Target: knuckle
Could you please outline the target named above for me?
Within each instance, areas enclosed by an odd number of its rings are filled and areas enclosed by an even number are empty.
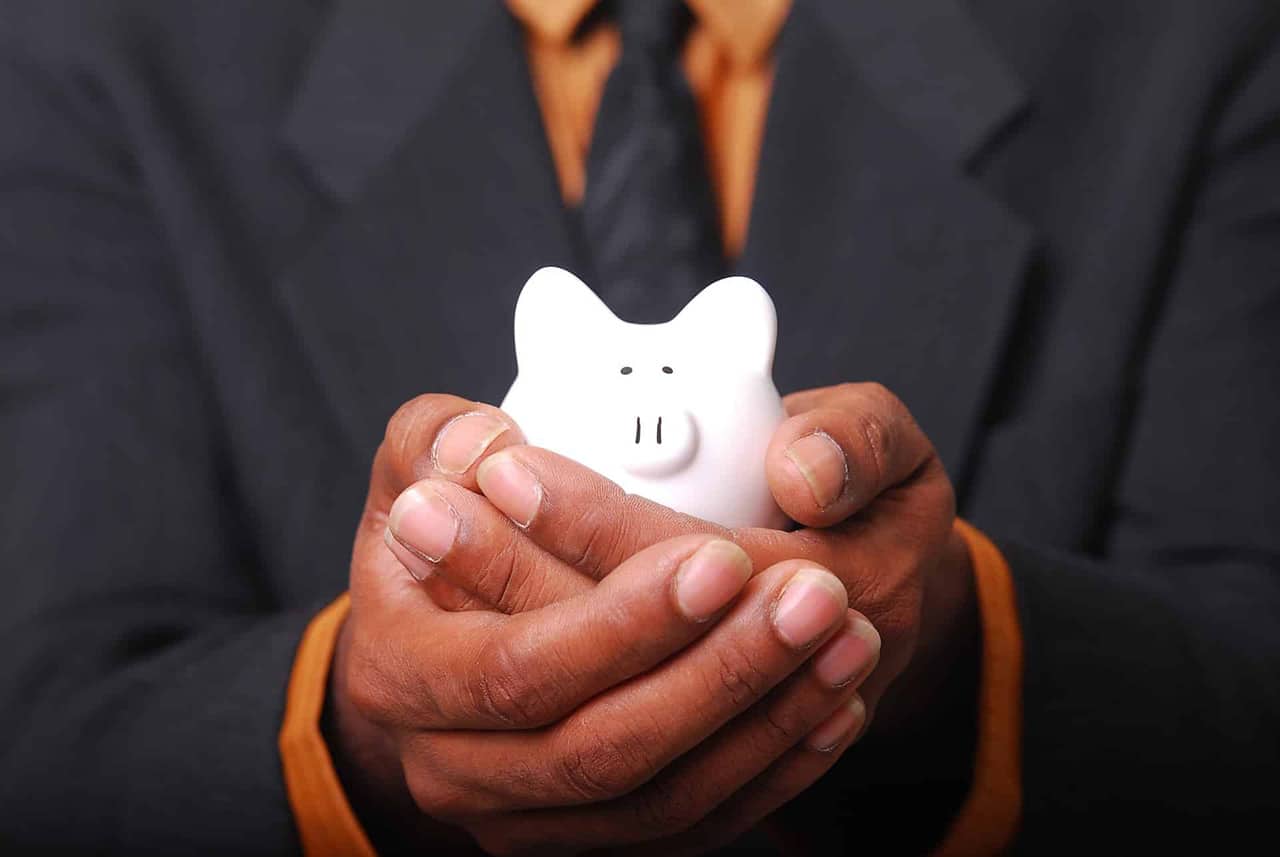
[[[828,402],[835,400],[850,399],[856,399],[862,395],[868,386],[876,382],[863,383],[850,381],[846,381],[835,385],[829,389],[829,395],[823,398]]]
[[[420,395],[400,405],[388,420],[378,455],[405,482],[429,476],[433,472],[432,458],[434,445],[440,432],[450,419],[476,408],[475,404],[448,394],[431,393]]]
[[[890,416],[895,416],[905,409],[896,395],[882,383],[873,381],[855,385],[856,397],[872,410],[878,411]]]
[[[353,633],[351,646],[347,657],[343,659],[341,668],[343,672],[340,683],[344,687],[348,700],[357,713],[368,720],[376,722],[388,722],[398,718],[402,705],[399,694],[399,683],[393,680],[392,670],[388,669],[383,656],[370,648],[359,633]]]
[[[643,828],[663,836],[682,834],[694,827],[705,815],[701,791],[674,778],[660,778],[651,783],[637,796],[636,819]]]
[[[626,771],[625,756],[619,752],[616,747],[604,744],[588,749],[577,749],[564,753],[559,763],[559,773],[561,781],[576,798],[589,803],[604,801],[624,793],[629,780]]]
[[[357,713],[367,720],[378,722],[385,720],[391,708],[389,704],[388,694],[384,684],[376,679],[366,670],[348,670],[345,683],[348,700]]]
[[[416,397],[399,406],[387,423],[381,448],[396,470],[410,470],[414,461],[430,449],[430,443],[423,443],[422,428],[435,410],[434,403],[438,396],[429,394]]]
[[[418,726],[424,723],[441,723],[449,719],[441,705],[441,695],[436,692],[440,685],[440,676],[417,669],[411,657],[390,640],[361,642],[362,635],[354,634],[350,651],[343,667],[343,678],[346,695],[353,708],[365,719],[386,725]]]
[[[482,651],[478,667],[474,672],[473,703],[477,711],[502,725],[513,728],[530,728],[543,725],[555,719],[554,696],[549,690],[556,682],[540,682],[522,665],[525,659],[517,655],[511,642],[498,639],[490,642]]]
[[[507,609],[520,595],[516,579],[519,562],[519,537],[514,535],[504,539],[497,548],[483,557],[473,571],[476,589],[493,604],[502,609]]]
[[[871,381],[863,385],[863,389],[869,396],[882,403],[894,397],[892,393],[883,383],[876,381]]]
[[[812,712],[799,710],[794,706],[775,704],[767,708],[762,719],[763,734],[761,742],[771,749],[787,748],[798,744],[817,724],[818,717]]]
[[[435,765],[421,764],[405,764],[404,769],[405,786],[415,806],[426,815],[444,821],[466,817],[474,812],[470,790],[458,787],[440,775]]]
[[[718,685],[718,690],[727,694],[733,705],[739,708],[744,707],[763,696],[772,685],[771,676],[748,655],[736,647],[722,648],[716,652],[715,674],[714,679]]]
[[[433,410],[433,404],[437,397],[430,394],[415,397],[400,405],[389,419],[384,434],[384,441],[394,445],[402,442],[404,438],[411,436]]]
[[[920,587],[910,561],[894,555],[895,551],[891,548],[884,553],[878,566],[880,573],[873,575],[859,575],[852,584],[850,591],[850,603],[855,604],[863,614],[875,615],[874,627],[883,634],[886,618],[907,615],[908,610],[912,612],[919,608]]]
[[[855,429],[865,448],[876,484],[882,484],[886,476],[888,462],[892,454],[893,434],[884,416],[875,412],[865,411],[858,414],[855,420]]]
[[[633,730],[624,728],[609,734],[588,734],[584,740],[571,740],[557,759],[557,773],[560,781],[576,800],[592,803],[610,800],[629,793],[645,783],[654,774],[654,766],[645,756],[646,741]]]
[[[498,770],[486,769],[482,773],[487,782],[493,784],[495,793],[506,796],[545,793],[548,786],[547,773],[542,754],[535,753],[517,755],[507,759]],[[512,801],[508,797],[505,804],[508,809]]]
[[[567,530],[577,534],[578,546],[573,553],[572,567],[593,571],[609,571],[620,545],[624,542],[628,517],[624,514],[615,515],[606,513],[607,506],[586,504]]]

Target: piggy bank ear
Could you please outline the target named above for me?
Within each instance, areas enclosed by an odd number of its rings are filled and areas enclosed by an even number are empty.
[[[517,301],[514,319],[515,344],[518,368],[544,363],[560,363],[566,360],[580,359],[589,343],[620,322],[594,292],[578,277],[566,270],[555,267],[544,267],[535,272],[526,283]]]
[[[735,276],[719,280],[708,286],[692,299],[670,324],[677,328],[685,341],[699,344],[697,349],[708,358],[732,364],[771,377],[774,356],[777,324],[775,307],[767,292],[755,281],[747,277]]]

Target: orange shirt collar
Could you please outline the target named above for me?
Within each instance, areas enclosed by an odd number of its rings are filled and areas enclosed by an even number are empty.
[[[746,65],[760,63],[768,54],[789,10],[791,0],[686,0],[700,23],[735,62]],[[567,42],[581,21],[596,4],[597,0],[506,0],[508,8],[530,30],[542,39],[555,43]]]

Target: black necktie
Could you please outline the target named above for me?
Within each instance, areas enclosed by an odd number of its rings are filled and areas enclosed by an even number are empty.
[[[702,144],[695,101],[677,61],[691,18],[683,0],[619,0],[613,4],[622,42],[621,58],[605,84],[587,160],[587,178],[581,213],[586,246],[592,262],[595,287],[619,317],[632,322],[667,321],[700,289],[725,273],[717,217]]]

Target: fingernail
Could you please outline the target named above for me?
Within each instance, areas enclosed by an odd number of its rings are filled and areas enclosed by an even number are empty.
[[[438,435],[433,448],[433,457],[436,469],[445,474],[456,475],[465,473],[501,434],[509,430],[510,426],[489,414],[474,412],[455,417],[447,423]]]
[[[847,593],[842,583],[829,572],[816,567],[800,570],[788,583],[777,603],[774,619],[776,630],[786,643],[797,649],[809,646],[841,618],[847,606]]]
[[[820,680],[834,687],[841,687],[869,673],[878,660],[880,647],[880,635],[869,622],[859,617],[851,620],[848,628],[826,644],[813,661],[814,670]]]
[[[384,543],[409,574],[420,583],[425,583],[434,575],[433,564],[421,558],[398,541],[389,527],[384,530]]]
[[[389,514],[388,525],[396,540],[411,551],[432,562],[439,562],[446,556],[456,539],[459,523],[456,513],[450,505],[434,491],[415,485],[404,491],[393,504]]]
[[[681,612],[692,621],[703,621],[711,617],[733,600],[751,576],[752,570],[750,559],[739,546],[724,540],[715,540],[704,545],[682,564],[676,574],[676,599]]]
[[[810,749],[820,752],[829,752],[838,748],[843,744],[855,738],[860,732],[865,721],[866,713],[865,705],[860,696],[855,695],[852,699],[835,712],[821,725],[816,728],[806,739],[806,744]]]
[[[797,468],[808,484],[815,503],[820,508],[826,509],[843,495],[848,478],[848,466],[846,456],[838,444],[827,434],[819,431],[793,441],[783,453]]]
[[[519,526],[528,528],[542,503],[543,491],[542,486],[532,472],[509,454],[499,453],[483,461],[477,472],[477,481],[481,490],[490,501]]]

